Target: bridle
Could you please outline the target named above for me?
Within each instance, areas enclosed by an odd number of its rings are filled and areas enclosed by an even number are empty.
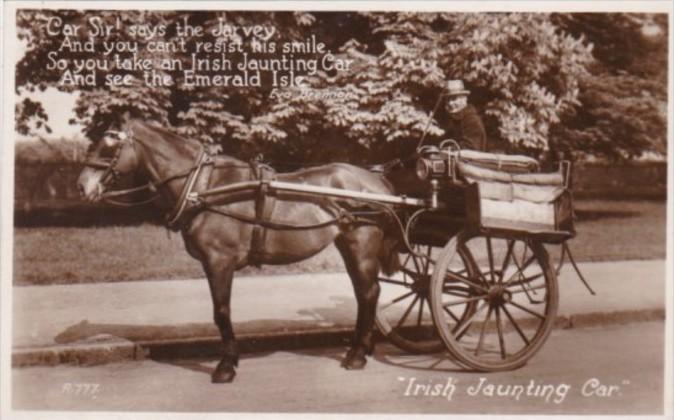
[[[211,172],[215,165],[214,156],[216,150],[200,145],[195,163],[185,171],[168,176],[160,180],[151,181],[146,184],[126,189],[107,191],[107,187],[115,183],[123,174],[118,167],[125,147],[134,147],[134,138],[125,131],[116,131],[108,130],[104,135],[116,138],[115,147],[112,158],[108,159],[97,158],[84,160],[85,167],[105,170],[99,182],[105,190],[101,195],[103,202],[122,207],[132,207],[151,203],[161,196],[159,192],[160,188],[172,181],[185,178],[181,191],[173,208],[166,218],[167,223],[170,228],[175,228],[180,226],[184,216],[190,208],[197,204],[193,197],[192,191],[200,181],[208,181]],[[130,195],[142,191],[148,191],[153,194],[150,198],[134,202],[116,200],[116,198]]]
[[[212,171],[216,168],[234,168],[247,169],[251,171],[253,178],[260,178],[260,166],[266,166],[258,162],[252,161],[244,165],[226,162],[224,164],[216,163],[217,149],[201,144],[194,164],[182,172],[170,175],[162,179],[151,181],[144,185],[122,190],[104,191],[101,195],[104,202],[117,206],[128,207],[150,203],[160,197],[160,189],[170,182],[180,179],[184,179],[183,184],[172,208],[165,218],[168,229],[179,230],[189,222],[196,211],[206,210],[247,223],[261,226],[265,228],[299,230],[315,229],[343,222],[345,220],[353,221],[357,217],[370,217],[374,214],[379,215],[383,211],[352,211],[348,212],[340,211],[338,215],[331,220],[315,224],[305,225],[297,225],[261,220],[259,215],[252,217],[213,207],[199,197],[196,191],[203,189],[204,185],[208,185]],[[125,132],[107,131],[105,135],[117,138],[112,158],[89,158],[84,161],[84,166],[105,171],[99,182],[102,187],[106,188],[118,180],[124,174],[118,166],[125,147],[134,147],[134,142],[138,141]],[[154,194],[149,199],[133,202],[115,200],[115,198],[146,190]],[[266,196],[266,189],[261,187],[258,196]],[[258,197],[256,207],[260,201]],[[387,208],[385,212],[392,212]]]
[[[124,131],[107,130],[103,135],[116,138],[115,148],[112,158],[87,158],[84,162],[84,166],[105,171],[104,172],[99,182],[106,190],[101,195],[103,201],[110,204],[123,207],[128,207],[144,205],[155,201],[159,196],[155,187],[150,181],[146,184],[126,189],[107,191],[107,187],[113,185],[121,178],[122,174],[118,167],[119,162],[125,147],[133,147],[133,139]],[[148,191],[152,193],[152,197],[139,201],[120,201],[115,199],[143,191]]]

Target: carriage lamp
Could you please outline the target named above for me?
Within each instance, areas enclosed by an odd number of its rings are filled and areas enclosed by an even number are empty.
[[[421,180],[426,180],[430,178],[435,179],[443,177],[448,173],[447,166],[447,162],[443,159],[439,159],[422,157],[417,160],[415,169],[417,177]]]

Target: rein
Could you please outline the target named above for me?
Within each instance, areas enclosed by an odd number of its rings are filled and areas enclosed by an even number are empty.
[[[151,182],[147,184],[126,189],[107,191],[101,194],[102,200],[109,204],[121,207],[131,207],[144,205],[152,202],[159,197],[155,187]],[[128,145],[132,144],[130,138],[126,132],[121,132],[109,130],[104,134],[116,137],[118,141],[113,157],[110,160],[98,158],[84,160],[84,166],[104,170],[100,183],[104,187],[111,183],[113,183],[119,179],[121,175],[116,166],[121,156],[124,147]],[[115,200],[116,198],[140,192],[145,190],[151,191],[154,195],[147,199],[131,202]]]
[[[147,184],[127,189],[108,191],[102,194],[103,202],[120,207],[134,207],[148,204],[154,201],[159,197],[153,184],[148,182]],[[146,190],[152,192],[153,194],[150,198],[138,201],[130,202],[115,200],[115,197],[125,196]]]
[[[244,223],[253,224],[257,224],[265,228],[269,228],[275,230],[311,230],[325,227],[337,224],[353,222],[356,217],[374,217],[385,213],[381,211],[340,211],[339,215],[324,222],[314,224],[300,225],[289,223],[276,222],[258,219],[240,214],[217,209],[207,205],[204,210],[234,219]],[[363,219],[361,222],[365,222]]]
[[[201,168],[202,164],[211,164],[212,162],[203,162],[198,158],[197,163],[186,170],[182,172],[168,176],[156,182],[149,182],[146,184],[125,189],[112,190],[104,192],[101,196],[103,201],[109,204],[121,207],[131,207],[145,205],[158,199],[160,196],[157,189],[174,180],[188,177]],[[124,147],[132,142],[131,137],[126,132],[109,130],[104,134],[116,137],[119,141],[113,157],[109,160],[99,159],[88,159],[83,162],[85,166],[97,169],[103,169],[105,171],[101,178],[101,184],[105,186],[118,180],[121,175],[116,166],[121,156]],[[152,193],[152,196],[146,199],[131,202],[118,200],[117,198],[137,193],[143,191],[148,191]],[[202,146],[200,156],[204,154],[211,157],[211,153]],[[235,165],[214,165],[214,168],[231,166]]]
[[[103,202],[120,207],[133,207],[147,204],[157,200],[160,196],[159,189],[172,181],[187,178],[173,208],[167,216],[166,221],[169,228],[177,230],[184,224],[183,219],[189,210],[207,211],[237,220],[243,223],[251,224],[275,230],[308,230],[317,229],[337,224],[352,223],[376,223],[371,219],[391,212],[384,210],[370,210],[350,211],[337,207],[335,217],[320,223],[302,225],[264,220],[257,216],[253,217],[220,209],[206,203],[199,197],[199,192],[194,190],[198,183],[208,183],[212,170],[219,168],[234,168],[249,169],[255,172],[254,162],[248,165],[240,165],[233,163],[216,165],[212,150],[206,148],[202,145],[194,164],[185,171],[165,177],[161,180],[126,189],[106,191],[101,195]],[[85,166],[105,170],[100,183],[105,186],[119,179],[121,175],[117,165],[125,146],[132,144],[132,138],[125,132],[110,131],[105,134],[114,136],[120,139],[112,159],[108,160],[100,159],[89,159],[84,162]],[[144,200],[129,202],[117,200],[119,198],[143,191],[151,192],[152,196]],[[370,203],[376,205],[380,203]]]

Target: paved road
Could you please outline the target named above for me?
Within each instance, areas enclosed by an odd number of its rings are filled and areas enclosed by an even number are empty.
[[[281,412],[401,413],[608,414],[663,414],[663,372],[664,322],[645,322],[608,326],[554,331],[540,353],[525,367],[515,371],[491,374],[465,372],[438,356],[409,356],[388,345],[380,345],[364,371],[345,371],[338,365],[345,348],[329,348],[247,355],[242,359],[235,383],[230,385],[211,385],[209,379],[216,360],[134,361],[90,367],[67,366],[20,368],[13,370],[13,409],[162,411]]]

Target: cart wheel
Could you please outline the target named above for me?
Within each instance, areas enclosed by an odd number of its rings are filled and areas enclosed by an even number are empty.
[[[395,278],[378,278],[381,290],[375,321],[380,332],[398,347],[408,352],[416,354],[438,352],[446,347],[438,335],[433,320],[429,298],[431,275],[441,250],[437,247],[416,245],[414,249],[418,256],[411,253],[401,254],[401,274]],[[467,318],[476,306],[474,302],[469,302],[456,312],[460,314],[461,318]],[[468,287],[461,285],[452,286],[465,293],[469,293]],[[456,270],[465,273],[475,273],[464,266]],[[473,274],[463,274],[469,276]]]
[[[558,291],[555,273],[551,266],[548,254],[542,244],[533,240],[488,236],[477,236],[461,233],[451,240],[442,251],[432,276],[430,295],[434,320],[440,335],[454,359],[469,368],[484,371],[497,371],[514,369],[523,365],[538,351],[548,336],[555,320],[558,304]],[[476,275],[463,276],[453,269],[454,261],[467,258],[476,269]],[[456,316],[455,308],[461,308],[470,302],[476,305],[470,316],[461,318]],[[469,286],[470,294],[462,293],[455,290],[456,285]]]

